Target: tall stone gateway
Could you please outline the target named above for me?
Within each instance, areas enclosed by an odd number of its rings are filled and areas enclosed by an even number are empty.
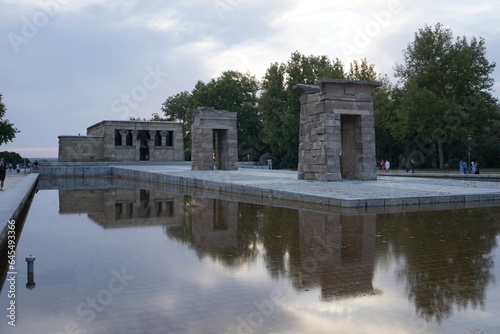
[[[223,170],[238,170],[237,119],[237,113],[233,112],[216,110],[212,108],[199,107],[190,111],[193,115],[192,136],[192,170],[212,170],[216,169]]]
[[[293,87],[301,92],[301,104],[299,150],[298,178],[308,180],[333,181],[345,179],[374,180],[377,178],[375,166],[375,136],[372,92],[374,88],[383,85],[379,82],[357,81],[338,79],[319,79],[318,86],[299,84]]]

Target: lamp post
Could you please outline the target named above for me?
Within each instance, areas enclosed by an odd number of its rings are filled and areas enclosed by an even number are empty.
[[[469,174],[471,170],[471,157],[470,159],[471,151],[471,143],[472,137],[469,133],[468,138],[469,145],[468,152],[468,164]]]

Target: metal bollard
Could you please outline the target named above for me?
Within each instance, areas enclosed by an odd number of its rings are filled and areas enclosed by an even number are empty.
[[[36,286],[36,283],[34,281],[34,261],[37,259],[31,255],[29,255],[26,259],[27,265],[28,281],[25,287],[31,290]]]

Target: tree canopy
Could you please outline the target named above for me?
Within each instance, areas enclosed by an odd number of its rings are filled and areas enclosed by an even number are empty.
[[[154,114],[152,120],[182,121],[184,125],[186,152],[189,157],[191,120],[188,111],[199,106],[238,112],[238,139],[239,158],[258,161],[261,156],[272,157],[277,168],[296,168],[298,161],[298,149],[300,113],[300,93],[292,88],[296,84],[316,84],[318,79],[327,78],[369,81],[381,81],[384,85],[374,90],[374,103],[377,158],[391,161],[394,167],[405,167],[409,159],[414,160],[419,167],[454,167],[458,160],[465,158],[469,133],[474,139],[472,146],[474,159],[482,165],[500,165],[500,109],[497,101],[492,95],[493,79],[492,74],[496,64],[487,61],[485,41],[481,38],[454,37],[452,31],[438,23],[433,27],[425,26],[416,32],[414,38],[403,52],[403,63],[394,65],[396,84],[391,83],[387,75],[378,74],[375,70],[375,65],[364,59],[351,61],[348,71],[339,59],[326,56],[304,55],[295,50],[287,62],[272,62],[259,82],[252,74],[235,71],[226,71],[208,82],[198,81],[191,92],[184,91],[167,98],[162,107],[163,115]]]
[[[261,131],[262,123],[258,113],[257,102],[257,94],[259,90],[259,83],[254,76],[236,71],[225,71],[219,77],[211,79],[208,83],[199,80],[191,92],[185,91],[170,97],[163,103],[162,108],[165,118],[155,113],[152,120],[182,121],[184,125],[186,157],[190,158],[191,138],[190,134],[192,121],[189,111],[199,106],[204,107],[212,107],[218,110],[225,110],[238,113],[237,125],[239,158],[255,160],[259,158],[264,148],[261,138]]]
[[[493,120],[498,119],[497,101],[491,94],[494,82],[491,76],[496,64],[486,60],[485,40],[472,37],[469,42],[465,36],[454,39],[452,31],[438,23],[434,27],[426,26],[417,32],[414,39],[403,53],[405,63],[395,66],[395,75],[399,80],[397,96],[398,100],[393,121],[390,127],[392,134],[400,140],[418,139],[424,142],[436,145],[440,168],[445,166],[444,145],[453,140],[465,142],[469,134],[476,136],[488,130]]]
[[[14,163],[12,164],[20,163],[20,164],[25,162],[25,160],[28,164],[30,161],[30,159],[26,158],[24,158],[16,152],[12,152],[4,151],[2,152],[0,152],[0,158],[4,158],[4,161],[7,163]]]
[[[0,92],[0,145],[1,145],[8,142],[13,140],[15,138],[16,134],[20,132],[8,119],[4,119],[7,110],[2,100],[3,98],[2,94]]]

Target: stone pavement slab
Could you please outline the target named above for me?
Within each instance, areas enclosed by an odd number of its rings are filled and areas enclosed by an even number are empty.
[[[345,207],[361,207],[415,205],[488,201],[495,205],[500,203],[500,184],[496,182],[448,179],[384,176],[379,176],[377,180],[370,181],[348,180],[330,182],[299,180],[296,171],[250,169],[241,169],[233,171],[212,170],[206,171],[191,170],[190,165],[180,165],[156,166],[121,166],[113,168],[112,175],[120,177],[155,182],[163,182],[180,187],[204,188],[224,192],[228,192],[238,195],[248,195],[270,199],[315,203],[332,206]]]
[[[9,220],[16,219],[22,210],[26,202],[33,190],[39,174],[25,174],[22,172],[18,174],[8,172],[4,184],[4,191],[0,191],[0,245],[4,241],[6,234],[6,230]]]

